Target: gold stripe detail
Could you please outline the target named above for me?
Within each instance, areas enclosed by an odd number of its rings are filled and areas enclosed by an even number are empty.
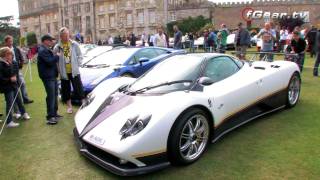
[[[237,110],[231,113],[230,113],[224,118],[223,119],[219,124],[215,125],[215,128],[219,127],[222,124],[226,121],[232,116],[242,111],[247,108],[249,108],[249,107],[254,105],[255,104],[256,104],[264,99],[265,99],[274,95],[282,91],[287,89],[287,87],[283,88],[274,92],[271,93],[263,97],[259,98],[255,101],[254,102],[249,104],[250,105],[243,106]]]
[[[162,149],[162,150],[155,151],[143,153],[135,154],[132,155],[132,157],[137,158],[148,156],[154,155],[166,152],[166,149]]]

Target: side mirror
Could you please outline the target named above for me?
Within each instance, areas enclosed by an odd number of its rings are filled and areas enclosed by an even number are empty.
[[[203,86],[208,86],[213,84],[214,82],[211,78],[207,77],[201,77],[200,79],[199,77],[198,83]]]
[[[140,58],[139,61],[140,65],[142,65],[144,63],[149,61],[151,59],[144,57]]]

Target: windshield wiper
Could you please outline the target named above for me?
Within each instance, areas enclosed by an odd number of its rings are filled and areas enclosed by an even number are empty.
[[[180,80],[176,81],[170,81],[158,84],[159,85],[155,85],[149,86],[139,89],[135,91],[130,91],[128,88],[127,90],[129,93],[134,95],[140,93],[142,93],[149,90],[163,86],[168,86],[173,84],[186,83],[188,82],[191,83],[194,81],[192,80]]]

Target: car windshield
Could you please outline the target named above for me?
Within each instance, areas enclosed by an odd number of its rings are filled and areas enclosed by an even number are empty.
[[[125,63],[137,50],[134,48],[123,48],[119,49],[116,49],[106,52],[95,58],[86,63],[86,66],[104,65],[110,65],[108,66],[117,65],[121,65]]]
[[[83,58],[82,63],[83,65],[86,64],[86,63],[94,58],[99,56],[106,52],[111,50],[113,48],[110,46],[100,46],[90,49],[87,50],[86,53],[83,53]]]
[[[161,63],[155,66],[152,70],[145,74],[131,85],[128,90],[128,91],[132,92],[144,90],[143,92],[152,93],[162,93],[179,90],[185,90],[190,89],[193,83],[198,78],[200,71],[200,66],[202,61],[202,57],[183,55],[174,56],[169,58]]]

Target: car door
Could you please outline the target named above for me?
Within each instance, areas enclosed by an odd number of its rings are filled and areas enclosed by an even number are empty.
[[[135,53],[133,57],[135,62],[134,66],[135,68],[135,74],[136,72],[137,76],[140,76],[150,69],[151,67],[155,65],[156,62],[153,61],[154,58],[158,56],[158,54],[155,50],[154,48],[145,48]],[[140,63],[139,61],[142,58],[146,58],[150,60],[147,62]]]
[[[242,65],[236,62],[235,60],[228,56],[220,56],[208,60],[206,67],[204,71],[204,76],[210,77],[215,83],[210,86],[204,87],[204,91],[209,98],[212,103],[212,112],[214,116],[215,123],[215,127],[218,127],[235,115],[244,110],[253,103],[255,102],[259,95],[259,87],[257,83],[250,78],[250,67],[246,64]],[[222,126],[222,130],[229,127]]]

